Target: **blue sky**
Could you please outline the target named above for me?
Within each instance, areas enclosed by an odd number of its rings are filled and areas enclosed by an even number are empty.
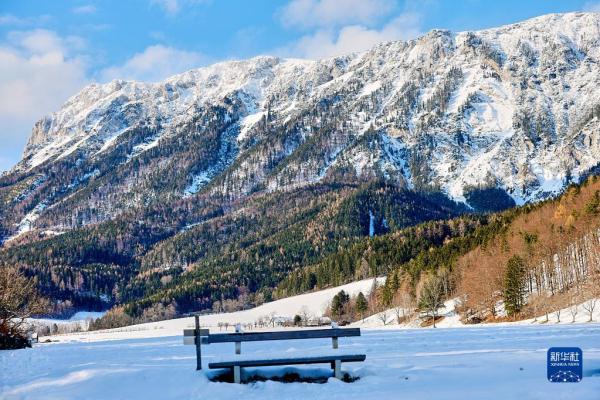
[[[219,61],[268,54],[287,57],[322,58],[366,49],[380,41],[410,39],[437,27],[456,31],[481,29],[514,22],[548,13],[576,11],[600,11],[600,2],[571,0],[564,1],[548,0],[515,1],[457,0],[199,0],[0,0],[0,151],[0,171],[8,169],[17,162],[35,121],[45,114],[57,110],[66,99],[90,82],[105,82],[116,78],[155,81],[185,70]]]

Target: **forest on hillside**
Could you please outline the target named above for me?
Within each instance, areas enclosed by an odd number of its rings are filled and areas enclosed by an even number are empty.
[[[580,305],[589,313],[593,312],[600,293],[600,179],[592,176],[582,184],[570,186],[562,196],[538,203],[487,214],[465,214],[451,219],[427,221],[413,226],[361,238],[330,253],[314,263],[294,269],[270,291],[271,298],[278,298],[334,286],[369,277],[388,275],[385,283],[363,299],[340,293],[333,298],[329,312],[332,317],[343,320],[355,320],[370,315],[395,310],[399,322],[417,313],[434,318],[445,300],[455,298],[464,323],[476,323],[484,321],[514,320],[558,312],[563,309]],[[242,297],[214,301],[213,312],[231,311],[250,306],[246,301],[253,296]],[[107,315],[107,321],[135,321],[126,307]]]
[[[0,253],[1,263],[15,266],[34,279],[42,293],[53,300],[50,313],[64,315],[75,309],[112,309],[107,315],[93,324],[91,328],[103,328],[175,317],[197,311],[225,312],[249,308],[274,299],[335,286],[364,278],[387,275],[388,279],[368,301],[369,309],[360,312],[375,313],[392,307],[424,309],[423,296],[436,292],[439,300],[460,298],[460,310],[466,322],[525,317],[580,303],[598,296],[600,259],[600,180],[592,176],[582,184],[570,186],[562,196],[535,204],[490,213],[474,213],[436,193],[416,193],[379,181],[356,185],[316,185],[290,192],[259,195],[227,212],[207,212],[205,221],[182,229],[179,233],[160,239],[164,228],[158,222],[168,217],[163,213],[137,224],[110,222],[67,233],[59,237],[6,249]]]
[[[457,309],[464,323],[544,317],[547,322],[551,312],[560,322],[561,311],[568,310],[570,315],[561,317],[575,319],[576,314],[582,310],[591,318],[600,301],[600,178],[593,176],[580,185],[571,185],[561,196],[539,203],[516,208],[487,216],[488,223],[475,229],[465,236],[449,239],[440,246],[427,248],[406,262],[397,264],[391,268],[385,285],[379,287],[368,303],[371,314],[393,309],[398,312],[398,321],[417,311],[433,319],[444,301],[452,298],[457,300]],[[351,319],[359,318],[356,299],[348,299],[343,317]]]
[[[131,318],[153,319],[156,308],[169,308],[178,316],[192,311],[236,309],[249,307],[285,294],[276,288],[291,272],[320,263],[324,258],[365,238],[381,236],[426,222],[462,215],[467,209],[439,193],[415,192],[377,180],[358,184],[317,184],[286,192],[260,193],[238,202],[221,202],[196,199],[205,202],[201,213],[196,211],[195,223],[183,225],[180,220],[190,219],[185,202],[175,209],[153,206],[125,214],[114,220],[73,230],[52,238],[10,245],[0,250],[0,264],[17,267],[37,282],[42,293],[54,300],[54,315],[78,309],[99,309],[120,305]],[[438,233],[432,232],[424,241],[440,243],[446,235],[460,234],[462,227],[444,228]],[[322,285],[351,280],[354,276],[336,277],[324,274],[321,281]],[[390,264],[358,273],[370,275],[385,273]],[[466,227],[476,223],[465,221]]]

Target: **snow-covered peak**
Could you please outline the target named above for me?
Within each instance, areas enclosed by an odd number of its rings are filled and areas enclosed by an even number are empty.
[[[65,140],[64,136],[90,135],[102,128],[108,131],[121,131],[123,126],[101,127],[103,111],[109,111],[117,104],[123,105],[136,102],[148,103],[153,108],[147,117],[152,117],[157,113],[165,113],[172,118],[184,114],[190,107],[212,101],[217,102],[232,92],[240,91],[250,96],[249,100],[262,107],[269,94],[277,94],[294,87],[302,87],[309,90],[335,78],[336,69],[341,75],[348,69],[362,69],[366,66],[373,68],[373,63],[379,63],[378,68],[393,70],[402,62],[418,63],[440,49],[441,43],[449,52],[453,46],[463,46],[473,35],[484,40],[495,50],[509,54],[519,50],[523,46],[530,46],[534,49],[548,46],[548,38],[592,52],[595,57],[599,47],[588,48],[599,40],[600,13],[569,13],[564,14],[549,14],[518,23],[474,32],[462,32],[455,35],[445,30],[434,30],[419,38],[406,43],[401,41],[382,43],[369,51],[325,60],[317,61],[261,56],[246,60],[223,62],[181,73],[158,83],[151,83],[117,80],[104,84],[91,84],[67,101],[60,110],[41,119],[34,128],[24,156],[28,156],[56,140]],[[322,72],[329,72],[331,76],[323,76]],[[381,68],[382,63],[388,64],[387,68]],[[376,81],[365,84],[377,85]]]
[[[137,122],[142,118],[149,122],[157,120],[176,123],[189,118],[196,108],[208,103],[218,103],[228,96],[238,92],[243,95],[249,111],[263,106],[266,98],[273,89],[296,85],[316,65],[314,61],[261,56],[249,60],[224,62],[178,74],[162,82],[155,83],[115,80],[105,84],[91,84],[67,101],[60,110],[41,119],[35,126],[24,153],[24,158],[36,155],[26,164],[29,168],[34,167],[54,156],[67,145],[81,145],[80,141],[89,138],[97,138],[103,143],[128,126]],[[115,116],[122,117],[123,111],[137,107],[136,120],[113,121]]]
[[[166,164],[180,148],[175,146],[178,137],[194,132],[200,134],[209,125],[223,134],[211,165],[204,165],[205,157],[177,172],[187,174],[186,183],[177,185],[178,195],[190,196],[220,177],[211,190],[236,198],[258,190],[282,190],[350,174],[357,179],[380,176],[416,189],[427,187],[439,188],[455,199],[467,202],[472,189],[496,187],[505,190],[518,204],[548,197],[590,172],[600,160],[600,14],[594,13],[550,14],[514,24],[472,32],[433,31],[413,40],[381,43],[364,52],[314,61],[261,56],[246,60],[228,61],[184,72],[156,84],[117,80],[104,84],[92,84],[68,100],[60,110],[41,119],[34,128],[23,159],[12,172],[35,171],[43,173],[47,165],[77,156],[77,166],[100,161],[120,145],[128,161],[154,148],[155,167]],[[122,190],[129,190],[133,181],[144,187],[143,173],[124,179]],[[152,131],[137,141],[137,128]],[[162,144],[171,150],[155,151]]]

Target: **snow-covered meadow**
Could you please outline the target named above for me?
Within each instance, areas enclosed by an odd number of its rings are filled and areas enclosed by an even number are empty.
[[[387,326],[377,314],[353,325],[362,328],[362,337],[340,339],[340,352],[367,354],[366,362],[342,364],[342,369],[359,380],[352,383],[344,383],[331,378],[325,384],[307,383],[256,382],[245,385],[211,382],[206,375],[216,373],[205,369],[209,362],[235,357],[233,343],[202,346],[204,372],[195,371],[195,347],[182,345],[182,329],[193,326],[193,318],[183,318],[103,331],[83,332],[52,336],[53,342],[34,345],[33,349],[0,352],[0,399],[212,399],[297,399],[309,397],[313,399],[361,399],[600,399],[600,324],[583,322],[588,318],[581,309],[573,325],[565,309],[559,325],[552,313],[548,323],[541,323],[546,319],[474,326],[464,326],[454,310],[455,300],[448,300],[441,314],[440,328],[419,328],[417,320],[401,326],[396,324],[393,310],[387,310]],[[333,296],[342,289],[354,296],[360,291],[367,294],[374,284],[371,279],[271,302],[252,309],[233,313],[200,316],[201,326],[219,332],[218,322],[248,324],[268,315],[288,318],[302,311],[320,317]],[[582,382],[569,384],[549,383],[546,379],[546,350],[556,346],[581,347],[584,353],[584,377]],[[331,341],[327,339],[243,343],[242,357],[297,356],[331,354]],[[303,376],[331,377],[331,369],[324,366],[248,369],[249,373],[258,372],[263,376],[281,376],[288,372],[297,372]],[[600,321],[600,310],[595,310],[594,321]]]
[[[219,323],[229,323],[229,333],[235,324],[249,324],[273,316],[292,320],[295,314],[306,313],[311,316],[318,317],[322,316],[335,294],[342,290],[353,296],[361,292],[368,295],[373,285],[373,279],[366,279],[336,287],[286,298],[263,304],[257,307],[247,310],[228,313],[210,314],[200,316],[200,323],[203,328],[209,328],[211,332],[220,331]],[[123,339],[157,337],[181,335],[184,328],[194,328],[194,321],[191,317],[136,325],[122,328],[54,336],[52,340],[67,341],[89,341]],[[386,280],[383,276],[376,280],[380,285]],[[51,320],[37,320],[45,323]]]
[[[181,336],[87,342],[70,342],[35,345],[33,349],[0,352],[0,399],[238,399],[298,399],[302,398],[321,399],[562,399],[599,399],[600,392],[600,324],[576,324],[571,325],[523,326],[486,326],[463,328],[364,330],[362,337],[340,339],[340,351],[364,352],[367,356],[366,362],[345,364],[342,369],[361,379],[352,383],[343,383],[332,378],[325,384],[261,382],[245,385],[210,382],[204,372],[195,372],[195,351],[193,346],[183,346]],[[546,350],[552,346],[579,346],[584,351],[584,377],[581,383],[549,383],[546,379]],[[331,352],[331,342],[324,339],[242,344],[242,354],[290,354],[318,351]],[[203,346],[203,365],[218,358],[233,356],[233,344]],[[331,373],[324,367],[306,366],[295,369],[314,373]],[[283,373],[283,367],[275,372]]]

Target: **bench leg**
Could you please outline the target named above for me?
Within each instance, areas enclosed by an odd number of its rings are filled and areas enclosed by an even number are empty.
[[[235,366],[233,367],[234,379],[234,383],[240,384],[241,382],[241,367],[239,366]]]
[[[342,379],[341,364],[341,360],[335,360],[334,363],[334,377],[340,380]]]

